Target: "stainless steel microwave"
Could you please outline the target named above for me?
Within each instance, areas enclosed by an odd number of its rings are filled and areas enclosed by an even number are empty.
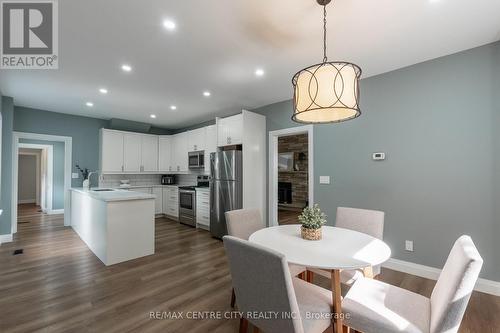
[[[204,151],[197,151],[195,152],[189,152],[188,155],[188,167],[191,169],[195,169],[204,168],[204,159],[205,161],[204,155]]]

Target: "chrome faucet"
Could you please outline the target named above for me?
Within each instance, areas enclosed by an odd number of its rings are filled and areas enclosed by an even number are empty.
[[[90,184],[91,176],[94,174],[98,174],[96,175],[100,174],[96,171],[92,171],[94,172],[89,172],[87,179],[88,179],[89,183],[89,191],[91,188],[91,182]]]

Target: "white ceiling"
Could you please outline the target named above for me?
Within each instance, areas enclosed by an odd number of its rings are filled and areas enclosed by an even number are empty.
[[[243,108],[249,109],[291,98],[291,77],[300,68],[322,61],[322,8],[313,0],[186,0],[182,1],[148,0],[60,0],[59,4],[60,28],[60,57],[59,70],[0,70],[0,90],[6,95],[14,97],[16,105],[101,118],[119,118],[152,123],[157,126],[177,128],[211,119],[216,115],[232,114]],[[500,39],[500,0],[334,0],[328,7],[328,52],[330,60],[347,60],[358,64],[363,70],[363,78],[492,42]],[[176,32],[170,32],[163,28],[162,20],[171,17],[177,24]],[[123,62],[133,65],[132,73],[123,73],[120,67]],[[265,77],[257,78],[254,73],[257,66],[266,69]],[[98,94],[99,87],[106,87],[110,92],[106,95]],[[209,99],[202,96],[203,90],[210,90],[213,94]],[[87,100],[95,103],[93,108],[85,107]],[[168,108],[173,103],[179,108],[174,112]],[[156,120],[148,118],[151,113],[157,114]]]

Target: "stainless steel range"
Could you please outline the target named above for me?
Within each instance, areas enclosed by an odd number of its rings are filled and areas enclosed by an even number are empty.
[[[186,225],[192,226],[196,227],[196,187],[209,187],[209,176],[197,176],[197,186],[179,186],[179,222]]]

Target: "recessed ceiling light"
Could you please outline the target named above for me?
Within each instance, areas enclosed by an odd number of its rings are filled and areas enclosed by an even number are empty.
[[[203,94],[206,98],[207,97],[211,96],[211,93],[208,91],[204,91]]]
[[[88,107],[92,107],[95,105],[91,102],[86,102],[86,106]]]
[[[156,117],[156,115],[155,114],[151,114],[150,117],[151,118],[155,119]]]
[[[126,72],[130,72],[132,69],[132,67],[131,66],[127,64],[123,64],[121,67],[122,70]]]
[[[261,68],[259,68],[255,70],[255,75],[259,77],[262,77],[265,73],[265,71]]]
[[[107,94],[108,92],[109,91],[105,88],[100,88],[99,91],[101,94]]]
[[[167,30],[172,31],[176,29],[176,23],[173,21],[169,19],[165,19],[163,22],[163,25]]]
[[[170,108],[171,110],[175,110],[178,108],[174,105],[171,105]]]

